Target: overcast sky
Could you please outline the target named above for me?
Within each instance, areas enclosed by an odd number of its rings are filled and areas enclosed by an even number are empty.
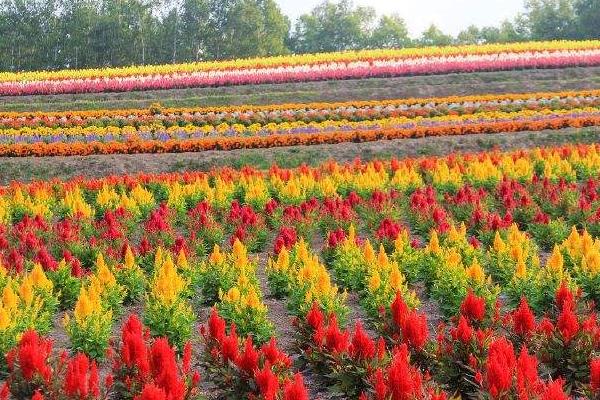
[[[367,5],[375,8],[379,14],[397,13],[404,18],[412,36],[417,36],[433,22],[445,32],[454,35],[467,26],[473,24],[480,26],[496,25],[506,19],[511,19],[523,10],[523,0],[354,0],[354,4],[361,5]],[[323,0],[276,0],[280,5],[284,13],[294,20],[301,14],[308,12]]]

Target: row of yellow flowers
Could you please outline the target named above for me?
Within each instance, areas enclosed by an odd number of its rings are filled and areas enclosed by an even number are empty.
[[[145,75],[157,75],[206,71],[271,67],[343,62],[415,58],[420,57],[450,56],[470,54],[474,55],[513,52],[530,52],[593,49],[600,48],[600,41],[549,41],[545,42],[530,42],[503,44],[469,45],[459,46],[413,48],[381,50],[369,50],[345,52],[295,55],[248,59],[180,64],[133,66],[113,68],[49,71],[20,72],[16,73],[8,72],[0,73],[0,82],[7,82],[16,81],[23,82],[45,80],[103,78]]]

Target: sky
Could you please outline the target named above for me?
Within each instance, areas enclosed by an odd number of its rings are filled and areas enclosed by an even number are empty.
[[[463,29],[472,24],[479,26],[497,25],[505,19],[511,19],[523,10],[524,0],[354,0],[354,5],[364,5],[374,7],[379,14],[398,13],[406,22],[411,36],[419,36],[431,23],[435,23],[443,32],[455,35]],[[293,21],[300,15],[308,12],[323,0],[276,0],[284,13],[288,15]]]

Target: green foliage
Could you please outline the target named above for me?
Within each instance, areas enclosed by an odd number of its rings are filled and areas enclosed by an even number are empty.
[[[172,344],[181,350],[186,342],[191,338],[193,325],[195,317],[193,310],[183,299],[178,299],[172,305],[167,305],[159,301],[153,299],[149,299],[146,304],[146,308],[144,312],[144,324],[149,327],[152,335],[158,337],[167,337]]]

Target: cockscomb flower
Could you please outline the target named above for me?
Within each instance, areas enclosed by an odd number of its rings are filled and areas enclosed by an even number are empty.
[[[317,330],[319,328],[323,326],[325,318],[323,313],[318,304],[318,303],[314,302],[310,310],[306,316],[306,320],[313,330]]]
[[[290,367],[292,363],[290,358],[282,351],[277,347],[277,343],[275,338],[273,337],[269,342],[261,347],[261,352],[265,357],[268,362],[275,366],[280,365]]]
[[[154,384],[147,384],[143,389],[140,395],[136,396],[133,400],[167,400],[167,396],[164,390]]]
[[[516,334],[520,336],[527,336],[535,330],[535,317],[525,298],[526,297],[522,297],[520,303],[518,307],[512,315],[513,327]]]
[[[22,375],[27,381],[31,381],[38,375],[44,382],[49,383],[53,372],[49,362],[52,351],[52,342],[38,335],[38,333],[30,329],[24,333],[17,347],[10,352],[7,357],[9,369],[12,369],[15,361],[17,361]]]
[[[577,316],[574,312],[571,307],[564,307],[557,320],[557,327],[561,334],[565,343],[569,343],[575,336],[579,332],[580,326]]]
[[[293,380],[285,384],[283,392],[283,400],[309,400],[308,392],[304,384],[302,376],[300,374],[296,374]]]
[[[253,374],[254,370],[258,368],[259,355],[255,348],[253,344],[252,337],[248,336],[244,344],[244,348],[243,352],[239,355],[236,361],[236,365],[243,371],[250,376],[254,375]]]
[[[574,300],[575,298],[573,292],[568,288],[567,283],[563,281],[560,286],[556,293],[555,300],[557,307],[562,311],[565,307],[569,307],[569,308],[574,306]]]
[[[486,377],[489,387],[489,391],[493,398],[499,398],[512,387],[513,374],[516,363],[516,358],[512,344],[503,337],[491,343],[489,351],[488,360],[486,366]]]
[[[78,353],[73,359],[69,360],[65,377],[64,389],[67,396],[83,399],[87,398],[89,396],[96,398],[100,395],[99,384],[99,377],[96,363],[94,361],[90,362],[87,356],[82,353]]]
[[[467,318],[471,321],[481,322],[485,316],[485,300],[481,297],[476,296],[470,289],[468,293],[460,307],[461,314]]]
[[[361,322],[357,322],[354,331],[349,349],[349,351],[353,358],[359,361],[370,360],[375,356],[375,342],[368,336],[364,330]]]
[[[600,391],[600,358],[595,358],[590,361],[590,386],[593,392],[595,393],[599,393]]]
[[[262,369],[260,369],[255,372],[254,379],[264,400],[275,400],[279,389],[279,381],[277,376],[272,372],[271,364],[267,361],[264,365]]]
[[[348,336],[349,338],[349,332],[342,332],[339,327],[335,316],[332,316],[327,327],[325,329],[325,345],[329,351],[335,354],[344,352],[348,349],[349,343]]]
[[[461,341],[462,343],[466,344],[470,342],[473,338],[473,328],[469,324],[467,319],[462,315],[459,317],[459,321],[457,327],[452,330],[452,335],[455,340],[457,339]]]

